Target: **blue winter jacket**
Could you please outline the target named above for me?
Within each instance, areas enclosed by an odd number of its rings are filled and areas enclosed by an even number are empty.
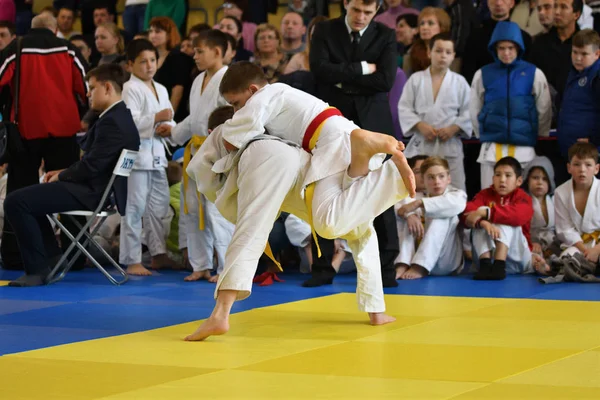
[[[535,65],[524,61],[521,58],[525,50],[520,29],[516,23],[501,20],[495,27],[488,48],[496,61],[481,68],[483,86],[485,91],[483,107],[478,116],[481,141],[524,146],[535,146],[538,134],[538,116],[535,99],[532,93],[536,69]],[[518,57],[510,64],[504,64],[498,58],[496,50],[496,44],[501,41],[512,41],[518,46]]]

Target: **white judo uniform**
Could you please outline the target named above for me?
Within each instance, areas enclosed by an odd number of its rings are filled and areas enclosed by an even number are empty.
[[[451,71],[447,72],[443,80],[436,99],[434,101],[430,67],[425,70],[417,72],[412,75],[404,87],[398,106],[400,124],[405,137],[411,137],[404,153],[407,158],[419,155],[436,156],[442,157],[448,161],[453,186],[462,190],[466,190],[463,160],[464,156],[461,138],[470,138],[472,134],[472,127],[469,112],[470,88],[464,77]],[[420,122],[424,122],[437,129],[457,125],[460,129],[459,133],[450,139],[443,141],[438,138],[429,142],[415,127]]]
[[[180,206],[180,230],[184,230],[184,235],[180,235],[180,249],[187,248],[190,263],[194,271],[213,270],[213,254],[216,253],[218,265],[217,272],[221,273],[225,260],[225,253],[233,235],[234,226],[222,216],[215,206],[202,195],[198,195],[195,181],[190,180],[186,188],[182,187]],[[218,107],[228,105],[219,92],[219,86],[227,69],[224,65],[210,80],[206,87],[201,90],[207,72],[203,72],[194,80],[190,95],[190,115],[172,129],[171,134],[171,140],[179,145],[183,145],[194,136],[206,137],[208,133],[208,119],[211,113]],[[199,202],[201,202],[204,212],[204,230],[199,230]],[[192,156],[199,150],[194,146],[192,150]],[[184,211],[184,196],[188,212]]]
[[[425,232],[417,248],[415,239],[410,233],[405,219],[398,217],[398,234],[400,241],[400,251],[395,263],[409,265],[416,264],[426,269],[430,275],[445,275],[461,272],[463,265],[463,251],[461,233],[458,229],[459,221],[458,215],[464,210],[467,202],[467,194],[462,190],[449,186],[442,195],[433,197],[422,197],[424,210],[419,209],[417,215],[422,215],[425,220],[424,226]]]
[[[373,171],[363,178],[351,179],[346,172],[351,160],[350,143],[350,133],[359,127],[342,116],[333,116],[326,119],[321,126],[320,133],[314,149],[309,167],[304,177],[303,188],[312,183],[316,183],[312,205],[312,226],[320,236],[332,239],[345,236],[354,231],[353,235],[358,238],[368,231],[371,223],[374,218],[403,198],[408,194],[398,170],[393,161],[381,163],[384,155],[377,155],[372,158],[370,166]],[[266,85],[254,94],[240,110],[236,112],[233,118],[223,124],[223,138],[238,149],[242,149],[252,140],[266,131],[271,135],[301,146],[307,129],[317,116],[328,108],[328,104],[313,96],[284,84],[276,83]],[[263,179],[270,179],[270,174],[266,174]]]
[[[494,166],[497,161],[504,157],[509,156],[513,157],[519,161],[523,169],[527,168],[528,164],[536,157],[535,148],[530,146],[521,146],[491,142],[482,143],[480,153],[477,161],[481,166],[481,189],[489,187],[492,183],[492,179],[494,174]],[[546,78],[541,70],[536,69],[532,92],[535,98],[538,117],[538,137],[548,137],[552,120],[552,109],[551,98]],[[482,73],[479,69],[474,76],[471,87],[470,103],[469,107],[473,130],[476,137],[480,137],[479,123],[478,118],[484,104],[484,98],[485,90],[483,84]]]
[[[167,215],[169,208],[169,187],[165,169],[167,165],[164,142],[160,137],[155,135],[155,127],[154,118],[155,114],[164,109],[172,109],[167,90],[162,84],[152,81],[157,95],[141,80],[132,74],[128,82],[124,85],[122,95],[123,100],[131,112],[140,136],[140,144],[139,153],[128,181],[128,189],[126,213],[121,222],[120,246],[119,263],[126,265],[141,263],[142,224],[146,235],[146,243],[152,256],[167,253],[163,220]],[[175,125],[172,120],[168,124]]]
[[[573,191],[573,184],[572,180],[568,180],[556,189],[554,198],[556,226],[556,234],[564,250],[563,254],[574,254],[579,251],[574,245],[579,242],[583,241],[586,248],[594,247],[598,242],[598,238],[600,234],[600,181],[595,177],[588,197],[584,215],[580,215],[575,206]]]
[[[219,290],[238,290],[238,301],[250,295],[258,260],[266,246],[270,229],[281,210],[297,216],[305,221],[309,220],[308,211],[303,196],[307,176],[311,168],[311,155],[294,144],[270,135],[253,134],[253,141],[239,150],[228,153],[224,146],[222,132],[223,124],[212,133],[193,159],[186,172],[195,179],[199,191],[212,201],[227,219],[236,224],[234,234],[226,255],[225,268],[219,279],[215,293],[215,298]],[[371,222],[362,235],[349,235],[348,244],[352,250],[358,271],[357,288],[357,297],[359,309],[366,312],[385,312],[377,238]]]
[[[544,251],[556,240],[555,219],[555,209],[553,196],[548,194],[545,197],[548,219],[545,218],[542,211],[542,207],[539,200],[533,196],[532,199],[534,213],[531,222],[530,234],[532,243],[539,243]]]

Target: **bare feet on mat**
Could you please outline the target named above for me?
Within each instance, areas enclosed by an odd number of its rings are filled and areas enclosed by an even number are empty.
[[[351,164],[348,173],[350,177],[354,177],[365,176],[369,171],[368,165],[371,158],[376,154],[382,153],[394,155],[399,154],[404,150],[404,145],[393,137],[389,135],[369,131],[361,129],[356,129],[351,132]]]
[[[396,267],[396,280],[401,279],[403,274],[409,269],[409,266],[405,264],[397,264]]]
[[[369,313],[370,323],[374,326],[378,325],[382,325],[394,322],[396,321],[396,318],[395,318],[384,313]]]
[[[191,274],[184,278],[184,281],[189,281],[208,280],[210,281],[211,276],[210,275],[210,271],[206,270],[202,271],[195,271],[191,273]]]
[[[128,266],[126,271],[129,275],[142,276],[151,276],[152,272],[147,269],[141,264],[133,264]]]
[[[549,272],[551,268],[550,267],[546,262],[544,258],[541,255],[533,253],[532,256],[532,260],[533,266],[536,272],[542,275],[548,275]]]
[[[402,177],[405,187],[410,197],[414,198],[416,194],[416,182],[414,174],[407,161],[406,158],[402,152],[393,155],[390,161],[393,161]]]
[[[402,279],[406,280],[410,280],[419,279],[424,277],[428,275],[428,271],[424,268],[420,266],[417,265],[413,265],[402,275]]]
[[[207,280],[211,283],[217,283],[219,278],[219,274],[215,274],[217,275],[209,276],[211,277]]]
[[[202,341],[211,336],[221,335],[226,333],[229,329],[229,323],[227,319],[219,319],[212,316],[201,324],[199,328],[193,333],[184,338],[185,341]]]
[[[150,268],[154,270],[159,270],[165,268],[176,269],[180,269],[176,262],[170,258],[167,254],[158,254],[160,255],[153,256],[152,259]]]

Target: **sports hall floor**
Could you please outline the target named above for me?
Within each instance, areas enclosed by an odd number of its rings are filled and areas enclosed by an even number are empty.
[[[331,286],[312,289],[298,287],[304,277],[298,274],[285,275],[286,282],[267,287],[255,287],[252,297],[235,305],[230,334],[191,344],[181,340],[211,313],[213,284],[183,282],[184,272],[162,272],[150,278],[133,278],[122,287],[114,287],[93,269],[69,274],[64,282],[38,288],[0,288],[0,399],[316,399],[600,399],[600,285],[584,284],[542,285],[532,277],[511,277],[501,282],[474,282],[467,276],[401,281],[398,289],[386,290],[389,313],[397,317],[397,323],[379,327],[368,326],[365,315],[357,312],[354,293],[356,278],[352,275],[339,276]],[[18,273],[2,271],[0,281],[16,278]]]

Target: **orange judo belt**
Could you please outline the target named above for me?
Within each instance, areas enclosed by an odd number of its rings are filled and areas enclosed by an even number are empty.
[[[315,147],[320,135],[323,126],[327,119],[333,116],[342,116],[342,113],[336,108],[332,107],[328,107],[314,118],[307,128],[302,141],[302,148],[308,152],[311,153]],[[317,254],[320,259],[321,256],[321,251],[319,246],[316,232],[313,227],[312,214],[312,206],[314,194],[315,183],[310,183],[306,188],[304,199],[308,214],[309,223],[311,227],[311,231],[317,250]]]

